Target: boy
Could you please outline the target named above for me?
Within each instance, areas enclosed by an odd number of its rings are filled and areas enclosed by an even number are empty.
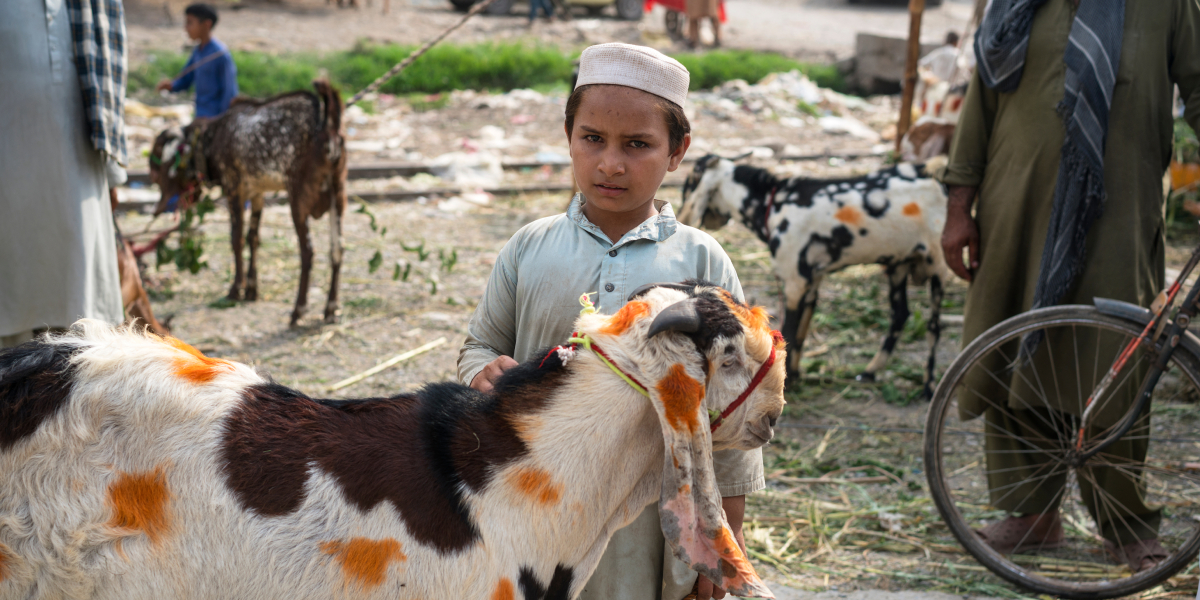
[[[531,358],[538,349],[565,342],[579,313],[579,295],[592,291],[599,311],[612,314],[624,306],[628,294],[643,284],[701,278],[716,282],[741,300],[742,291],[731,262],[718,243],[707,234],[678,223],[669,204],[654,198],[666,172],[677,169],[690,143],[690,126],[681,108],[690,82],[687,70],[677,62],[650,48],[615,43],[593,46],[583,51],[577,85],[567,103],[565,125],[575,177],[580,189],[565,214],[541,219],[522,227],[501,250],[478,308],[470,321],[468,339],[459,353],[459,379],[486,393],[501,372]],[[701,600],[725,594],[674,557],[664,542],[656,505],[651,505],[632,523],[615,534],[597,568],[578,598],[585,600],[681,600],[696,583]],[[731,451],[714,453],[714,465],[727,517],[740,543],[745,494],[764,488],[761,450],[750,452]]]
[[[238,92],[236,67],[226,46],[211,35],[218,19],[217,11],[209,5],[197,3],[185,8],[185,29],[189,38],[198,42],[181,74],[175,80],[165,79],[159,82],[157,89],[175,92],[186,90],[195,84],[196,118],[215,118],[225,112]]]

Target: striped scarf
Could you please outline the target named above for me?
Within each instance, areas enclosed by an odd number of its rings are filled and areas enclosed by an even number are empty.
[[[1125,0],[1080,0],[1064,57],[1066,72],[1064,97],[1056,109],[1066,125],[1051,215],[1034,296],[1033,309],[1058,304],[1072,288],[1084,268],[1086,236],[1091,226],[1102,213],[1106,195],[1104,183],[1104,156],[1111,104],[1121,50],[1125,10]],[[1021,80],[1034,12],[1048,0],[993,0],[974,41],[981,78],[988,87],[1004,93],[1014,91]],[[1041,339],[1026,339],[1021,352],[1030,357]]]
[[[66,0],[73,45],[76,70],[79,79],[88,126],[88,136],[95,149],[112,157],[122,164],[126,164],[126,143],[124,133],[124,105],[126,80],[125,29],[122,0]]]

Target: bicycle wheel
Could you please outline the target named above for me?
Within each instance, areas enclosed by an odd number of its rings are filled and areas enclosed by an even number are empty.
[[[1135,352],[1106,395],[1097,400],[1081,440],[1079,430],[1084,403],[1124,347],[1140,334],[1143,326],[1103,314],[1089,306],[1063,306],[1032,311],[997,324],[968,345],[947,370],[932,399],[925,431],[925,466],[931,494],[950,532],[979,562],[1004,579],[1031,590],[1074,599],[1110,598],[1135,593],[1163,582],[1196,558],[1200,543],[1200,363],[1189,347],[1179,345],[1135,426],[1115,444],[1081,463],[1079,448],[1085,451],[1110,434],[1129,411],[1145,375],[1160,353],[1147,342]],[[1136,573],[1114,553],[1156,537],[1166,554],[1156,566]],[[976,532],[1012,516],[1025,517],[1027,529],[1013,528],[1007,540],[993,527],[995,549]],[[1032,359],[1016,361],[1021,337],[1038,330],[1044,335]]]

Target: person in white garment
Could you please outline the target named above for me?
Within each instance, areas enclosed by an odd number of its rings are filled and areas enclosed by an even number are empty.
[[[121,0],[78,0],[73,7],[62,0],[0,1],[0,77],[4,90],[0,100],[0,347],[13,346],[28,340],[39,330],[69,327],[77,318],[95,318],[115,324],[123,319],[112,217],[105,166],[110,158],[124,164],[123,108],[125,85],[124,24]]]

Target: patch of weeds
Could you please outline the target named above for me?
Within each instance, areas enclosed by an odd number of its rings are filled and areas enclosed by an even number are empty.
[[[405,96],[405,100],[415,112],[422,112],[441,109],[448,105],[450,100],[450,95],[445,93],[425,94],[409,94]]]
[[[356,296],[345,301],[345,305],[349,308],[361,310],[370,310],[382,307],[383,303],[383,299],[378,296],[370,295],[368,296]]]
[[[912,315],[906,323],[904,331],[902,332],[901,341],[906,344],[910,344],[924,339],[927,332],[927,321],[920,310],[913,310]]]
[[[810,116],[818,118],[822,116],[820,109],[814,105],[803,100],[797,102],[797,109]]]
[[[223,296],[206,304],[210,308],[222,310],[234,307],[238,305],[238,301],[231,299],[226,296]]]
[[[921,389],[909,390],[907,391],[899,388],[890,382],[884,382],[879,388],[880,395],[887,403],[903,407],[907,406],[920,397],[921,393]]]

